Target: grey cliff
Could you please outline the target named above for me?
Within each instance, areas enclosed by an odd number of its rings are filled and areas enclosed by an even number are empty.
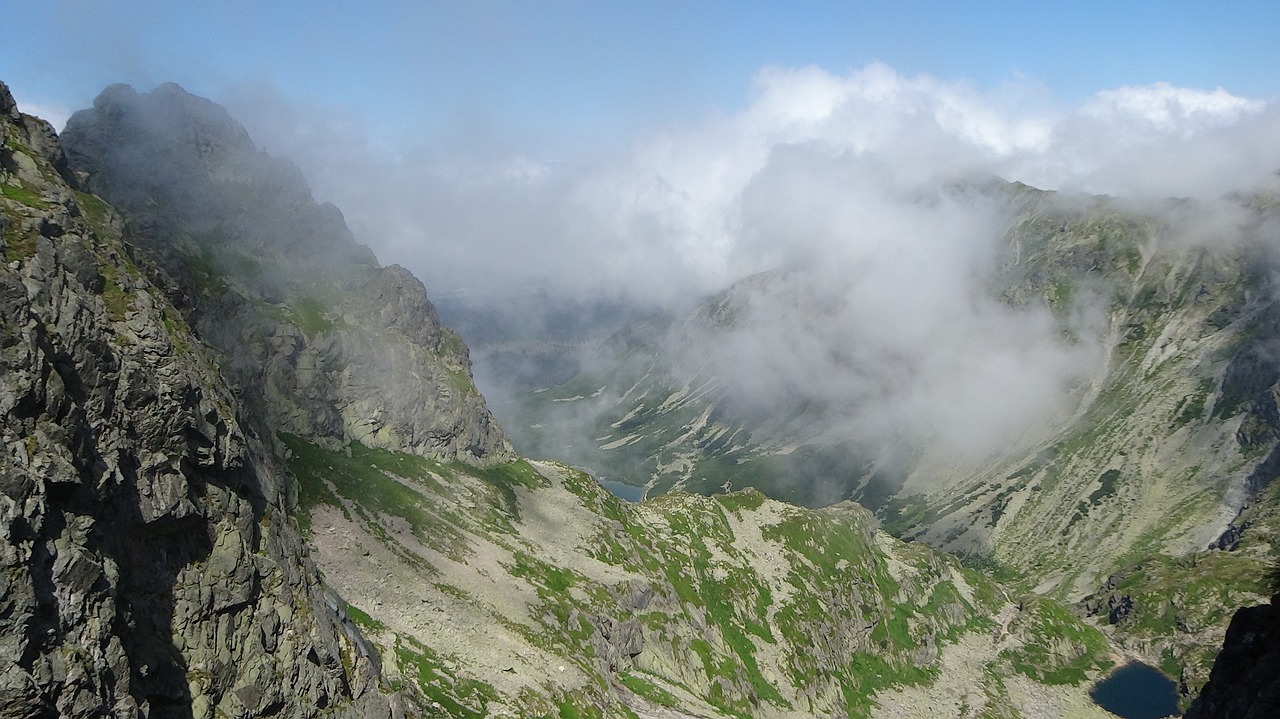
[[[291,518],[288,474],[249,425],[243,405],[223,381],[217,356],[195,336],[127,242],[120,215],[96,197],[81,192],[50,125],[18,111],[7,88],[0,84],[0,237],[0,540],[0,717],[111,716],[129,717],[394,716],[405,713],[404,701],[383,687],[379,659],[351,624],[343,604],[324,589]]]
[[[136,241],[177,281],[169,294],[186,311],[197,332],[227,357],[226,373],[255,411],[268,418],[271,427],[337,448],[356,440],[372,446],[409,451],[439,459],[489,465],[514,459],[512,447],[472,384],[468,351],[453,330],[443,327],[420,282],[400,266],[380,267],[370,251],[355,241],[336,207],[316,203],[296,166],[258,150],[243,128],[217,105],[167,84],[145,95],[119,84],[104,91],[91,108],[74,114],[62,137],[72,169],[83,176],[89,188],[122,210]]]

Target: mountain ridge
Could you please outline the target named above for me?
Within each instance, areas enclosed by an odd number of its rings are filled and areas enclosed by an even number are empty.
[[[675,486],[707,494],[752,485],[773,496],[813,506],[852,497],[868,503],[892,533],[959,554],[1035,591],[1075,603],[1087,614],[1136,601],[1140,609],[1108,623],[1124,647],[1182,680],[1188,697],[1207,676],[1233,607],[1267,599],[1260,580],[1277,549],[1273,533],[1276,379],[1273,351],[1275,211],[1265,192],[1205,204],[1187,200],[1137,204],[1109,198],[1068,197],[1015,183],[986,184],[1007,220],[990,269],[974,285],[1011,308],[1033,307],[1048,312],[1086,370],[1067,375],[1052,421],[1028,424],[995,451],[967,455],[930,442],[927,431],[889,443],[852,426],[823,448],[820,437],[833,426],[823,373],[782,371],[809,383],[763,420],[733,409],[716,355],[754,302],[770,304],[784,320],[757,333],[755,367],[787,363],[798,328],[818,328],[799,339],[822,343],[843,328],[791,298],[796,289],[769,290],[786,273],[746,279],[681,317],[639,323],[615,336],[624,347],[566,384],[526,396],[521,410],[507,420],[517,444],[543,454],[560,453],[613,479],[647,487],[651,497]],[[779,420],[797,397],[813,397],[795,416],[812,427],[796,443]],[[557,445],[551,431],[565,422],[576,446]],[[807,442],[831,460],[814,463],[795,450]],[[811,280],[802,273],[787,285],[807,293]],[[789,461],[801,484],[790,482],[778,459]],[[1221,586],[1221,600],[1208,599],[1215,581]],[[1240,547],[1243,525],[1255,534]],[[683,338],[690,327],[701,337]]]
[[[192,294],[180,303],[191,310],[193,326],[228,358],[227,373],[280,429],[344,446],[350,439],[451,459],[500,463],[514,458],[508,442],[472,384],[466,347],[452,330],[443,327],[420,282],[400,266],[380,267],[369,249],[355,241],[335,206],[315,203],[298,169],[290,162],[265,155],[220,106],[185,93],[178,85],[163,85],[146,95],[120,85],[106,89],[91,109],[74,113],[63,134],[68,155],[97,193],[130,214],[134,239]]]
[[[290,479],[218,375],[218,359],[192,334],[181,315],[142,271],[120,215],[100,199],[78,190],[50,125],[18,111],[7,88],[0,84],[0,226],[6,263],[0,270],[4,309],[0,332],[0,432],[2,557],[0,713],[12,717],[233,715],[380,716],[403,715],[402,697],[383,692],[376,653],[331,598],[289,518]]]
[[[118,85],[69,125],[65,157],[51,128],[21,115],[1,92],[0,225],[6,262],[0,280],[6,320],[0,340],[5,493],[0,505],[6,584],[0,586],[1,661],[7,662],[0,717],[148,713],[155,716],[735,716],[967,716],[1104,715],[1087,697],[1088,685],[1123,657],[1113,641],[1061,602],[994,579],[925,544],[894,539],[868,510],[848,502],[816,510],[781,504],[752,489],[705,497],[675,492],[635,505],[620,502],[588,475],[556,462],[518,460],[471,381],[466,345],[440,322],[420,283],[400,267],[382,268],[350,235],[336,210],[316,205],[296,168],[260,153],[224,111],[171,85],[144,96]],[[1270,503],[1241,515],[1243,552],[1256,552]],[[318,251],[291,260],[313,238]],[[1139,597],[1120,579],[1112,589]]]

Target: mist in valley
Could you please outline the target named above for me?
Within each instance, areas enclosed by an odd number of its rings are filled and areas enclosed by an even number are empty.
[[[755,76],[745,110],[643,132],[623,146],[586,143],[554,158],[527,151],[511,140],[474,130],[448,139],[407,137],[395,147],[379,146],[353,116],[288,103],[267,84],[243,85],[226,100],[260,145],[296,160],[320,197],[341,207],[355,234],[385,261],[403,264],[423,279],[442,314],[470,343],[478,385],[518,443],[527,435],[513,411],[529,394],[610,361],[600,348],[627,323],[661,313],[680,318],[740,280],[761,273],[780,273],[778,282],[738,285],[739,313],[734,326],[666,349],[671,367],[698,366],[744,412],[821,401],[831,436],[889,448],[909,437],[971,461],[1033,438],[1074,409],[1103,365],[1109,325],[1106,287],[1084,287],[1063,307],[1050,308],[1042,297],[1002,298],[1000,279],[1017,252],[1008,244],[1021,209],[1010,200],[1010,181],[1057,192],[1057,201],[1088,206],[1099,196],[1161,224],[1158,241],[1218,244],[1236,241],[1249,219],[1238,193],[1271,192],[1280,163],[1280,118],[1274,102],[1161,84],[1106,90],[1070,107],[1029,78],[991,88],[903,73],[875,62],[840,75],[817,67],[765,68]],[[584,441],[607,401],[566,414],[556,436]],[[556,444],[518,449],[545,454],[566,443]]]

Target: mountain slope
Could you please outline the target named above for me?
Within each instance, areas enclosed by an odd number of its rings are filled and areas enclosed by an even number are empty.
[[[63,163],[47,125],[5,134],[5,389],[5,630],[5,714],[19,716],[147,711],[154,716],[363,715],[680,716],[934,715],[941,705],[960,715],[1012,716],[1019,712],[1102,716],[1085,698],[1086,685],[1114,662],[1107,638],[1051,599],[1021,597],[934,550],[879,533],[869,512],[849,503],[817,511],[782,505],[750,491],[708,499],[679,493],[642,505],[623,505],[586,475],[558,464],[517,462],[469,381],[465,347],[437,323],[420,285],[397,268],[378,268],[330,211],[315,206],[296,172],[258,152],[222,110],[169,86],[144,97],[116,86],[69,126],[70,161]],[[120,214],[96,197],[66,189],[62,167],[119,204]]]
[[[513,459],[512,449],[472,384],[466,347],[452,330],[442,327],[421,283],[402,267],[379,267],[371,251],[355,242],[336,207],[316,204],[296,166],[259,151],[242,127],[220,107],[169,84],[143,95],[125,86],[108,87],[91,108],[71,117],[62,138],[72,167],[86,174],[89,187],[129,215],[132,237],[176,282],[167,289],[201,335],[225,355],[227,376],[238,385],[247,401],[276,428],[342,446],[352,439],[443,458],[492,463]]]
[[[562,386],[531,394],[512,425],[520,441],[545,453],[557,448],[612,479],[648,486],[651,496],[677,486],[707,493],[744,485],[811,506],[855,498],[881,510],[891,529],[950,550],[986,556],[1038,579],[1043,590],[1081,597],[1120,562],[1163,550],[1179,554],[1206,547],[1267,482],[1276,442],[1276,364],[1271,360],[1275,319],[1269,250],[1274,214],[1260,197],[1235,202],[1241,223],[1211,235],[1179,225],[1222,208],[1172,205],[1135,210],[1105,199],[1063,198],[1022,186],[998,186],[1008,224],[998,267],[982,280],[982,289],[1012,309],[1043,307],[1053,313],[1076,371],[1052,418],[973,455],[938,439],[935,427],[904,424],[893,403],[912,397],[901,384],[934,381],[906,355],[899,376],[887,376],[874,357],[851,355],[825,365],[851,377],[857,392],[833,391],[831,376],[792,369],[796,344],[825,342],[830,353],[845,351],[842,293],[857,293],[856,282],[830,291],[813,272],[770,273],[742,281],[685,317],[660,317],[628,327],[605,347],[596,367]],[[761,304],[783,320],[753,326]],[[746,381],[731,376],[736,363],[752,369]],[[782,385],[760,399],[754,385]],[[1080,324],[1079,315],[1092,311],[1094,324]],[[1100,554],[1078,551],[1085,546],[1108,548]],[[740,352],[751,338],[755,353]],[[858,420],[878,416],[881,426]],[[578,438],[564,449],[563,435]]]
[[[912,400],[923,393],[958,429],[989,424],[982,401],[960,414],[933,372],[947,366],[919,362],[938,352],[902,351],[892,363],[864,350],[882,336],[874,326],[850,322],[845,297],[861,297],[856,276],[834,286],[813,270],[772,273],[743,280],[689,314],[637,323],[615,336],[593,367],[565,385],[530,394],[510,422],[517,444],[545,454],[558,452],[612,479],[648,487],[649,497],[676,487],[707,493],[752,485],[775,497],[817,506],[851,497],[874,507],[890,532],[973,558],[1034,591],[1074,602],[1112,623],[1127,648],[1183,679],[1187,696],[1205,679],[1233,607],[1266,599],[1258,584],[1276,555],[1273,493],[1278,435],[1274,250],[1278,240],[1276,203],[1267,192],[1210,203],[1183,201],[1140,205],[1103,198],[1064,197],[1014,183],[982,186],[977,194],[998,201],[1004,228],[992,251],[997,260],[973,278],[974,292],[1027,317],[1047,310],[1062,339],[1055,351],[1029,355],[1046,366],[1065,361],[1057,400],[1026,416],[1025,427],[977,450],[954,441],[932,416],[908,423]],[[998,377],[982,394],[1018,396],[1016,364],[1007,383]],[[1207,551],[1224,535],[1247,540],[1233,552]],[[826,347],[832,359],[809,367],[798,361],[820,355]],[[1137,609],[1121,621],[1111,610],[1137,602]],[[752,383],[776,390],[759,403]]]
[[[753,486],[778,499],[814,507],[851,499],[875,508],[898,488],[905,477],[906,453],[853,429],[869,398],[826,392],[819,378],[809,386],[789,366],[801,351],[838,322],[842,308],[808,289],[812,278],[803,273],[778,271],[746,278],[684,315],[665,314],[632,323],[609,339],[588,362],[589,367],[565,384],[528,393],[510,412],[508,423],[518,444],[529,454],[567,457],[611,480],[644,487],[651,496],[675,489],[708,494]],[[784,327],[774,325],[777,314],[790,320]]]
[[[386,716],[403,708],[400,696],[384,691],[377,656],[321,583],[290,518],[290,475],[252,430],[240,403],[219,375],[219,359],[189,330],[181,314],[142,270],[118,214],[99,198],[72,189],[67,163],[50,125],[18,111],[6,87],[0,86],[0,234],[5,263],[0,269],[0,520],[0,713],[7,717],[102,716]]]
[[[1013,234],[1020,274],[1037,282],[1015,279],[1014,290],[1047,296],[1090,282],[1104,290],[1107,301],[1107,363],[1074,415],[1046,440],[1025,451],[996,458],[965,476],[937,477],[921,477],[917,487],[932,491],[926,500],[927,526],[913,535],[953,550],[985,553],[1040,580],[1044,589],[1057,588],[1077,597],[1123,560],[1162,551],[1178,554],[1204,548],[1221,532],[1245,500],[1247,479],[1274,443],[1245,444],[1235,438],[1246,419],[1243,400],[1231,397],[1230,368],[1245,354],[1256,323],[1272,313],[1266,276],[1270,262],[1248,226],[1213,244],[1207,237],[1177,238],[1176,216],[1167,211],[1144,215],[1127,212],[1108,221],[1116,231],[1099,228],[1099,210],[1076,214],[1037,200]],[[1074,267],[1079,256],[1089,258],[1082,271]]]
[[[1052,715],[1105,716],[1087,698],[1088,683],[1114,662],[1105,637],[1053,601],[1033,597],[1011,600],[997,583],[920,544],[903,543],[877,531],[871,513],[849,502],[817,511],[781,504],[751,490],[711,498],[675,493],[638,505],[622,503],[585,474],[552,462],[521,463],[482,470],[357,446],[337,454],[289,437],[293,468],[303,485],[300,509],[324,574],[354,605],[404,681],[417,680],[441,712],[453,716],[777,716],[1009,716],[1045,710]]]

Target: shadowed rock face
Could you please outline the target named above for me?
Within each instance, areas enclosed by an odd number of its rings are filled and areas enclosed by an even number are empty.
[[[49,124],[18,112],[6,87],[0,83],[0,234],[0,566],[0,717],[137,716],[157,717],[366,715],[388,716],[403,709],[399,699],[380,691],[379,661],[351,625],[340,603],[327,598],[289,514],[288,476],[248,425],[243,407],[220,376],[216,358],[192,333],[182,315],[139,266],[144,260],[124,240],[124,222],[99,198],[74,190],[63,153]]]
[[[296,166],[258,150],[242,127],[215,104],[168,84],[144,95],[120,84],[104,91],[91,108],[74,114],[63,136],[70,164],[92,189],[122,210],[134,240],[176,281],[167,291],[201,337],[225,355],[224,370],[254,411],[269,420],[272,431],[286,431],[336,448],[352,441],[444,459],[491,465],[514,458],[509,442],[473,386],[467,349],[452,330],[442,327],[421,283],[402,267],[379,267],[372,253],[353,239],[337,207],[316,203]]]
[[[1187,719],[1259,719],[1280,716],[1280,595],[1276,595],[1270,604],[1243,608],[1236,612],[1227,631],[1222,650],[1214,664],[1209,682],[1186,714]]]

